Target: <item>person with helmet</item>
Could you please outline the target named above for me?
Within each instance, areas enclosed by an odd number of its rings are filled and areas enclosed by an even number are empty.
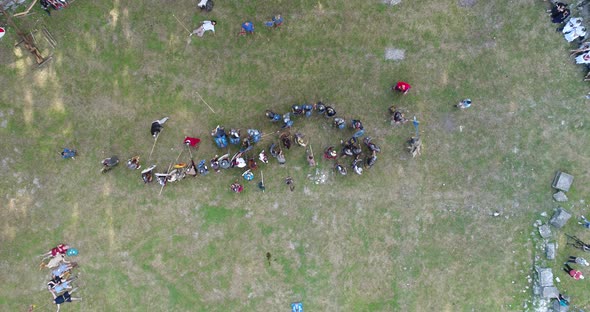
[[[235,182],[230,185],[230,189],[234,192],[237,193],[241,193],[243,191],[244,187],[236,180]]]
[[[346,175],[347,173],[347,169],[345,167],[338,163],[336,163],[334,168],[335,168],[336,171],[342,175]]]
[[[334,117],[336,114],[336,112],[334,108],[330,106],[327,106],[325,107],[326,117]]]
[[[336,151],[333,146],[331,146],[327,148],[324,153],[324,158],[327,159],[332,160],[330,159],[335,159],[339,156],[338,155]]]
[[[338,128],[339,129],[344,129],[345,127],[345,120],[344,118],[336,117],[333,121],[333,126]]]
[[[314,109],[321,115],[323,115],[324,114],[326,110],[326,106],[320,101],[319,101],[314,105]]]
[[[302,115],[304,112],[303,108],[299,105],[295,104],[296,105],[293,105],[291,109],[293,114],[297,116],[300,115]]]

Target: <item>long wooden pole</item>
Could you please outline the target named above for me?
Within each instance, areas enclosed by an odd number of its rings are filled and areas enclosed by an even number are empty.
[[[174,15],[176,14],[172,14],[173,16],[184,29],[190,34],[191,32],[179,19]]]
[[[212,109],[212,108],[203,98],[198,91],[195,91],[195,92],[207,107],[215,114],[217,113]]]
[[[167,171],[164,183],[162,185],[159,193],[159,197],[162,193],[163,189],[167,183],[168,181],[168,175],[172,166],[173,163],[171,163],[168,168]]]
[[[35,4],[36,4],[37,0],[33,0],[29,7],[23,12],[18,13],[13,15],[14,17],[18,17],[22,16],[27,15]]]
[[[155,138],[154,143],[150,152],[148,159],[148,161],[151,160],[151,157],[157,142],[158,138],[160,134],[160,132],[158,132]]]

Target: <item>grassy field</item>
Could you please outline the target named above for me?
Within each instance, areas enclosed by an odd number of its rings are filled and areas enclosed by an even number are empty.
[[[556,170],[571,172],[576,178],[565,208],[577,214],[590,212],[586,203],[590,177],[587,84],[581,81],[584,73],[568,59],[569,47],[546,16],[547,2],[528,0],[476,1],[474,6],[461,7],[457,0],[415,0],[390,7],[377,1],[219,1],[211,14],[196,12],[195,1],[78,1],[49,17],[36,7],[35,14],[17,21],[23,29],[49,28],[59,44],[51,50],[38,32],[36,37],[44,53],[53,53],[53,60],[41,69],[34,69],[31,56],[14,45],[16,38],[12,29],[0,42],[0,154],[4,179],[0,180],[0,269],[0,311],[25,311],[30,304],[38,305],[35,311],[52,311],[51,296],[44,288],[49,272],[38,270],[38,255],[62,240],[80,249],[78,291],[84,301],[63,306],[64,311],[290,311],[290,302],[302,301],[307,311],[523,311],[532,293],[527,280],[536,254],[531,237],[533,221],[555,208],[550,183]],[[242,174],[236,169],[167,185],[160,196],[158,184],[144,185],[138,173],[121,166],[102,176],[99,161],[114,154],[124,160],[138,153],[146,163],[154,140],[147,131],[153,119],[170,116],[150,161],[163,172],[181,151],[185,134],[204,139],[195,159],[209,159],[219,153],[208,133],[217,125],[274,132],[278,128],[263,118],[265,108],[285,113],[293,104],[320,100],[333,105],[342,117],[362,119],[368,135],[383,148],[376,165],[362,175],[336,176],[329,161],[319,160],[317,169],[307,167],[304,148],[287,150],[287,165],[280,167],[275,161],[261,166],[267,188],[264,194],[255,187],[260,172],[241,195],[229,192],[229,185]],[[296,119],[294,128],[308,137],[318,158],[322,149],[352,135],[352,130],[332,130],[327,119]],[[412,160],[405,148],[405,141],[415,132],[411,124],[391,128],[386,110],[392,103],[417,116],[424,145],[423,156]],[[557,268],[571,252],[560,233],[559,258],[553,265],[562,282],[559,287],[571,296],[575,306],[590,308],[587,281],[572,282]],[[202,20],[217,19],[216,35],[189,38],[177,18],[191,30]],[[393,95],[388,87],[397,80],[409,81],[413,87],[408,96]],[[286,22],[280,29],[265,29],[261,23],[280,11]],[[405,49],[405,60],[397,62],[384,60],[385,48]],[[257,33],[249,38],[236,36],[244,20],[254,21]],[[63,147],[75,147],[80,154],[75,160],[61,160],[59,153]],[[474,100],[472,108],[459,112],[452,106],[466,96]],[[572,224],[563,231],[590,241],[590,235]],[[297,189],[289,193],[284,177],[293,176]],[[328,181],[318,184],[307,178],[326,173]],[[269,135],[255,150],[278,140]],[[199,99],[197,92],[214,108],[214,114]]]

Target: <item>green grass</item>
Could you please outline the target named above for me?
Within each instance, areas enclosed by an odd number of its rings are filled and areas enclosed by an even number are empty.
[[[532,297],[528,280],[535,255],[532,223],[557,206],[551,200],[550,182],[556,170],[571,172],[576,180],[564,207],[575,214],[589,213],[586,196],[588,189],[588,112],[582,71],[567,58],[569,48],[544,13],[545,4],[508,1],[479,1],[471,8],[458,7],[456,0],[406,1],[392,8],[378,2],[328,1],[267,1],[218,3],[210,14],[195,12],[194,3],[78,2],[48,18],[36,7],[34,15],[16,20],[24,30],[47,26],[59,43],[51,50],[39,33],[35,34],[43,54],[53,53],[53,60],[41,69],[32,69],[32,57],[13,45],[16,39],[12,30],[0,42],[0,125],[0,161],[5,177],[0,183],[0,266],[4,271],[0,295],[0,310],[19,311],[34,303],[39,311],[50,310],[50,294],[43,289],[49,272],[37,270],[37,254],[64,240],[80,249],[78,287],[84,302],[65,305],[67,311],[288,311],[290,302],[303,301],[307,311],[517,311]],[[335,176],[330,163],[320,159],[322,149],[352,135],[351,130],[335,131],[324,118],[296,119],[294,131],[302,131],[311,142],[321,171],[328,175],[327,183],[316,185],[306,177],[317,172],[306,165],[304,148],[287,150],[287,166],[261,165],[267,189],[263,194],[256,187],[260,172],[240,195],[229,192],[229,185],[242,174],[236,169],[168,185],[159,196],[159,185],[143,185],[138,174],[121,166],[101,176],[99,160],[115,154],[123,160],[140,154],[144,167],[154,162],[162,172],[181,154],[184,135],[199,136],[203,141],[194,159],[208,159],[226,152],[216,149],[208,133],[218,124],[242,129],[257,128],[268,134],[278,129],[263,117],[265,108],[284,113],[293,104],[321,100],[334,106],[341,117],[362,119],[367,132],[383,150],[376,165],[361,176]],[[570,233],[590,242],[590,235],[572,223],[558,233],[559,259],[550,265],[563,282],[559,285],[577,307],[590,308],[587,284],[572,281],[559,271],[561,260],[576,252],[565,244],[563,233]],[[391,128],[386,109],[393,104],[418,117],[424,145],[423,156],[411,160],[404,143],[415,132],[411,124]],[[186,32],[175,17],[192,30],[201,20],[216,19],[219,23],[215,34],[186,41]],[[148,131],[151,121],[166,115],[171,116],[148,162],[153,140]],[[414,87],[407,96],[392,95],[389,87],[397,80],[408,80]],[[279,11],[287,22],[279,29],[264,29],[261,23]],[[388,47],[405,49],[407,58],[399,63],[382,58]],[[236,37],[240,23],[247,19],[256,23],[256,36]],[[58,154],[64,146],[78,148],[76,160],[63,161]],[[462,112],[452,107],[465,96],[474,99],[473,107]],[[257,151],[278,139],[270,134],[253,150]],[[284,183],[285,176],[293,176],[296,187],[292,193]],[[210,111],[197,96],[197,91],[216,112]],[[503,213],[501,218],[490,217],[495,210]],[[185,151],[178,161],[189,160]],[[265,253],[272,253],[270,266]]]

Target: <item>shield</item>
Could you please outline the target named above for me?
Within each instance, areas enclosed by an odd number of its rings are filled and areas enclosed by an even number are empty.
[[[220,161],[219,160],[219,165],[222,169],[226,169],[230,168],[230,164],[231,165],[228,159],[224,159]]]
[[[247,165],[245,160],[243,159],[245,158],[239,157],[235,159],[235,166],[239,168],[243,168]]]
[[[219,137],[214,138],[216,145],[220,148],[226,148],[228,144],[227,139],[228,138],[224,135],[225,136]]]
[[[254,179],[254,174],[249,170],[248,170],[241,175],[243,176],[245,180],[250,181]]]
[[[103,163],[105,166],[112,167],[118,164],[119,162],[119,160],[117,156],[113,156],[109,158],[105,158],[107,159],[103,160]]]

